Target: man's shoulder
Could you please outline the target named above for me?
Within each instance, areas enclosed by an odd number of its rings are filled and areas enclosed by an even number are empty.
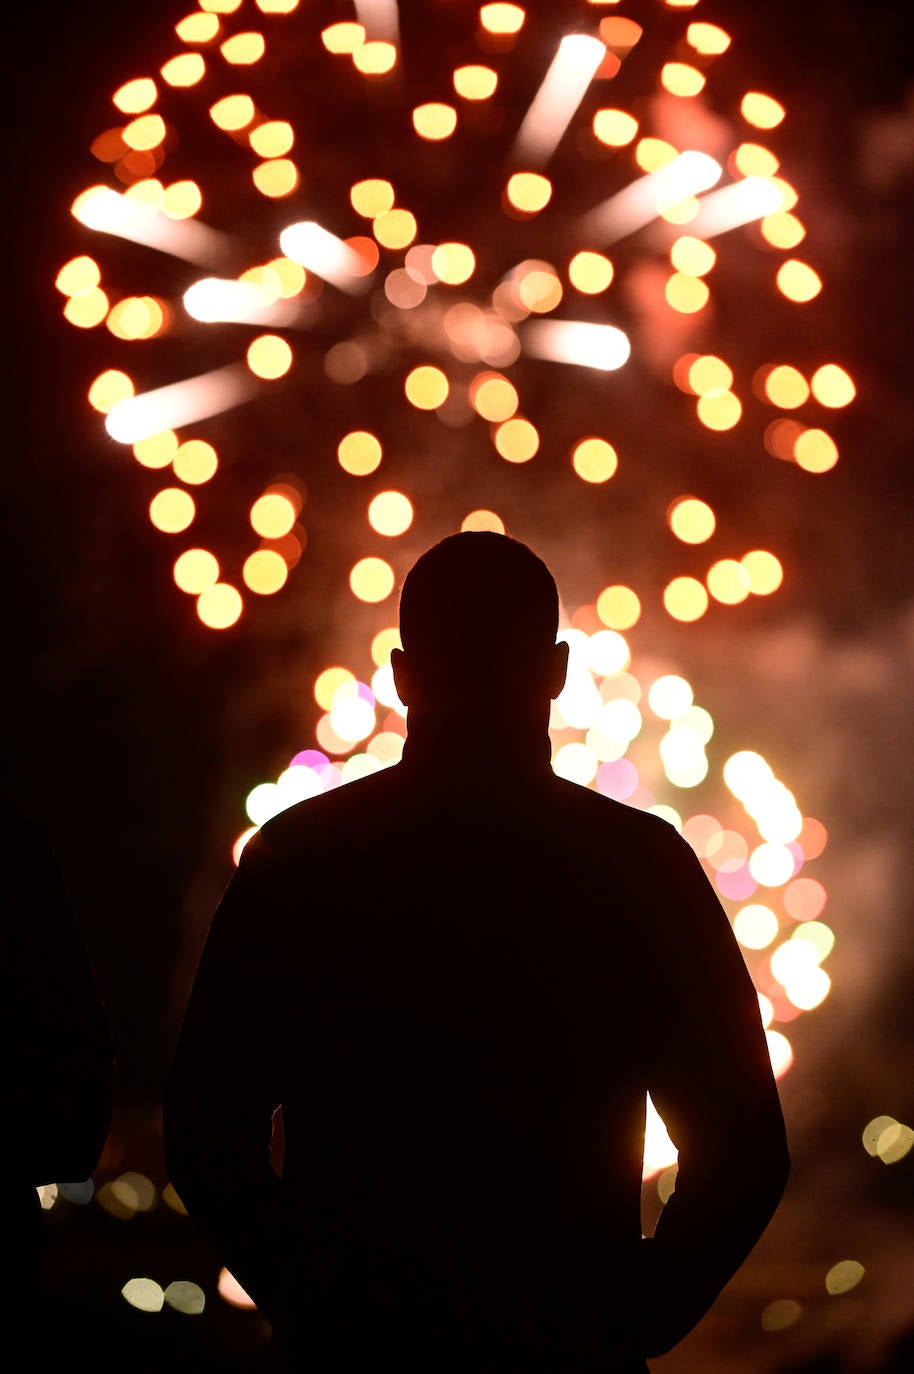
[[[340,831],[354,835],[366,826],[376,824],[391,812],[400,788],[397,768],[384,768],[375,773],[332,788],[328,791],[294,804],[280,812],[261,827],[260,838],[263,848],[277,854],[290,847],[295,848],[309,835],[317,835],[326,830]]]
[[[553,782],[556,800],[560,806],[582,824],[595,827],[605,831],[611,829],[617,834],[637,842],[642,846],[650,846],[659,849],[677,849],[685,843],[673,825],[663,817],[616,800],[583,785],[555,776]]]

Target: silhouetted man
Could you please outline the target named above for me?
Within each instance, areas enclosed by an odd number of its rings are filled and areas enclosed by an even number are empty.
[[[783,1125],[755,994],[724,914],[692,851],[668,823],[555,777],[550,768],[549,704],[563,686],[568,646],[556,642],[559,600],[551,574],[527,547],[504,536],[471,532],[446,539],[420,558],[405,581],[400,606],[403,649],[392,656],[397,689],[408,710],[408,735],[401,764],[292,808],[273,819],[249,845],[213,921],[182,1032],[166,1116],[166,1150],[175,1186],[225,1263],[266,1314],[295,1365],[319,1371],[401,1370],[463,1374],[639,1370],[689,1332],[754,1245],[781,1197],[789,1167]],[[652,1239],[642,1241],[639,1202],[646,1095],[648,1089],[681,1153],[677,1187]],[[281,1176],[270,1167],[271,1121],[281,1105],[285,1147]]]

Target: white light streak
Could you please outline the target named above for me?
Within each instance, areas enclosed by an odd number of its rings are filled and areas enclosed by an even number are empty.
[[[175,429],[225,411],[250,398],[258,388],[249,372],[239,364],[234,364],[119,401],[111,410],[105,421],[105,426],[110,436],[119,443],[132,444],[168,429]]]
[[[198,265],[215,265],[227,256],[229,241],[227,236],[195,220],[175,221],[145,203],[104,187],[99,187],[95,193],[84,198],[75,217],[87,227],[147,246]]]
[[[289,226],[281,232],[279,241],[284,254],[291,259],[342,290],[354,294],[366,290],[374,274],[364,272],[364,260],[355,249],[314,221],[302,221]]]
[[[606,52],[606,47],[600,40],[583,34],[573,34],[563,38],[520,127],[514,143],[514,156],[520,163],[543,166],[555,150],[570,122]]]
[[[591,210],[579,221],[579,228],[595,242],[612,243],[636,231],[652,221],[665,210],[715,185],[722,175],[722,168],[712,157],[700,152],[689,149],[661,168],[640,178]]]
[[[525,353],[552,361],[591,367],[604,371],[616,370],[625,364],[631,353],[630,341],[624,332],[614,326],[580,321],[541,320],[528,322],[523,329],[522,340]]]
[[[763,177],[747,177],[742,180],[712,193],[701,200],[698,214],[689,226],[689,233],[706,239],[781,210],[784,198],[775,184]]]
[[[399,47],[399,25],[397,0],[355,0],[355,8],[358,20],[364,28],[367,41],[386,41]]]
[[[232,322],[281,326],[292,323],[299,314],[298,306],[289,301],[279,300],[269,290],[254,282],[208,277],[196,282],[184,292],[183,301],[187,313],[197,320],[205,323]]]

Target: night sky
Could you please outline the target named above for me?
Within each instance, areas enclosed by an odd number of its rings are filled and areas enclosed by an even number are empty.
[[[842,460],[827,476],[773,471],[770,502],[747,501],[736,486],[723,503],[734,524],[783,553],[785,585],[775,598],[687,627],[663,625],[662,651],[700,684],[726,742],[783,760],[807,812],[829,824],[829,919],[838,936],[829,1001],[795,1025],[796,1063],[781,1085],[796,1166],[786,1201],[756,1254],[703,1326],[657,1370],[887,1370],[905,1367],[889,1352],[914,1326],[914,1152],[890,1167],[866,1155],[859,1138],[865,1124],[883,1112],[914,1125],[910,858],[914,744],[910,703],[914,650],[912,303],[914,299],[914,23],[908,5],[819,0],[751,6],[707,1],[698,17],[723,23],[734,35],[733,59],[746,78],[785,102],[789,119],[779,145],[826,284],[820,326],[857,382],[858,400],[834,422]],[[98,331],[75,331],[63,321],[53,279],[63,262],[93,246],[67,210],[75,195],[101,174],[87,146],[112,121],[112,89],[170,56],[166,30],[191,7],[166,3],[135,9],[102,0],[76,7],[56,2],[42,7],[16,49],[17,105],[5,137],[17,165],[9,185],[7,274],[13,285],[10,412],[20,420],[6,456],[9,569],[8,791],[48,831],[112,1022],[117,1054],[115,1133],[126,1153],[102,1175],[138,1168],[164,1186],[155,1117],[188,984],[212,908],[231,872],[230,844],[244,827],[243,798],[255,783],[276,776],[314,731],[313,676],[365,628],[338,589],[342,518],[308,524],[309,546],[287,589],[223,634],[204,631],[170,577],[175,548],[150,525],[137,476],[84,398],[100,366]],[[185,1345],[183,1324],[127,1311],[117,1291],[132,1273],[211,1280],[212,1263],[183,1220],[165,1210],[124,1223],[60,1202],[51,1214],[60,1310],[80,1330],[107,1322],[112,1366],[149,1322],[160,1321],[147,1366],[167,1357],[221,1367],[256,1359],[259,1329],[228,1309]],[[547,557],[571,606],[583,597],[598,530],[555,530],[541,493],[519,533]],[[757,1313],[774,1297],[800,1301],[805,1315],[789,1332],[761,1341]],[[842,1300],[825,1297],[824,1272],[848,1257],[867,1266],[865,1283]],[[449,531],[435,515],[410,533],[394,560],[399,577],[427,543]],[[647,531],[622,551],[649,576]],[[308,471],[309,505],[320,509],[321,475]],[[643,640],[652,651],[659,631],[648,622]],[[286,443],[279,419],[264,438]],[[747,316],[740,334],[768,326]],[[666,423],[644,409],[645,430]],[[21,893],[8,920],[28,911]],[[90,1255],[78,1281],[76,1254]]]

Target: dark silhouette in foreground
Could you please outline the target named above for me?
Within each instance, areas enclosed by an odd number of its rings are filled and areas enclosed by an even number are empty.
[[[550,767],[549,704],[564,685],[567,645],[556,643],[558,599],[549,570],[524,546],[501,535],[453,535],[421,557],[404,583],[395,676],[409,719],[402,763],[283,812],[251,841],[211,925],[176,1056],[165,1121],[166,1153],[175,1187],[224,1262],[259,1305],[294,1364],[319,1370],[530,1371],[645,1370],[644,1359],[668,1350],[694,1326],[758,1240],[781,1196],[789,1169],[783,1122],[754,991],[728,922],[693,852],[668,823],[555,777]],[[677,1187],[651,1239],[642,1239],[639,1201],[646,1094],[649,1090],[681,1153]],[[270,1163],[272,1117],[281,1106],[285,1145],[281,1177]]]
[[[112,1048],[107,1017],[98,995],[91,966],[68,901],[56,862],[42,830],[3,798],[3,832],[16,882],[8,885],[3,934],[3,1003],[8,1022],[4,1101],[10,1124],[4,1144],[7,1162],[3,1180],[4,1247],[10,1263],[6,1294],[8,1308],[24,1324],[40,1316],[47,1239],[37,1188],[46,1184],[87,1180],[96,1168],[110,1123],[112,1091]]]

